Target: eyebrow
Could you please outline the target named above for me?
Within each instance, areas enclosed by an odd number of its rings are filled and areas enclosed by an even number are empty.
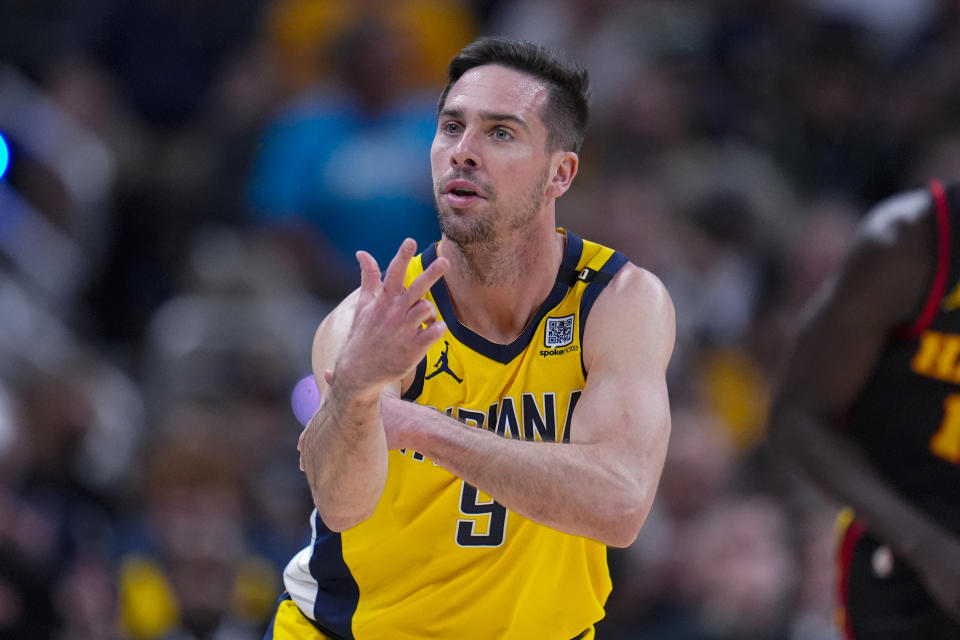
[[[525,120],[515,115],[506,113],[500,113],[488,111],[482,111],[477,114],[483,121],[500,122],[510,122],[515,124],[529,132],[529,127]],[[459,108],[447,108],[440,112],[440,116],[445,116],[463,120],[465,115],[464,111]]]

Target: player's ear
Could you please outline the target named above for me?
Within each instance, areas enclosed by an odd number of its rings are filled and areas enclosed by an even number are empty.
[[[577,153],[570,151],[564,151],[555,153],[554,165],[550,181],[548,184],[546,194],[549,197],[557,198],[564,194],[570,187],[578,169],[578,163],[579,159]]]

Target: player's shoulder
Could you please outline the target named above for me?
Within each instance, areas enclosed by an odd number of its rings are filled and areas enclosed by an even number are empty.
[[[672,300],[666,287],[656,275],[648,270],[628,261],[616,273],[601,296],[601,300],[605,296],[615,304],[631,304],[638,303],[665,311],[673,308]]]
[[[585,347],[610,340],[622,345],[622,338],[627,335],[653,341],[664,346],[667,353],[671,352],[675,338],[675,310],[670,294],[661,280],[653,273],[628,261],[621,267],[598,297],[587,321],[585,332]]]
[[[918,189],[897,194],[878,203],[868,212],[861,223],[832,292],[836,299],[846,298],[878,317],[901,318],[904,309],[911,310],[917,306],[917,297],[926,291],[936,260],[937,230],[935,209],[930,191]]]
[[[912,254],[926,250],[935,227],[933,197],[928,189],[916,189],[896,194],[877,203],[864,217],[857,235],[856,242],[860,249],[871,253],[888,254]]]

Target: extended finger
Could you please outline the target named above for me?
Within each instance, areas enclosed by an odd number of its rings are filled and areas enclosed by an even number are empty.
[[[384,276],[383,283],[385,291],[393,295],[398,295],[403,293],[404,289],[404,278],[410,261],[415,254],[416,250],[416,242],[410,238],[406,238],[401,244],[396,254],[390,263]]]
[[[440,339],[446,331],[447,325],[441,320],[430,323],[420,329],[412,341],[419,347],[425,349]]]
[[[433,305],[426,300],[421,298],[409,308],[406,314],[406,320],[418,324],[429,324],[436,320],[436,311]]]
[[[438,257],[432,264],[415,279],[407,290],[407,294],[410,299],[422,298],[431,287],[448,271],[450,264],[446,258]]]
[[[361,282],[360,291],[361,297],[374,295],[379,289],[381,284],[379,267],[375,258],[366,251],[361,250],[356,253],[356,257],[360,266],[361,272]]]

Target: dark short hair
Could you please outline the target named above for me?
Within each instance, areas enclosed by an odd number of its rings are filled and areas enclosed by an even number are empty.
[[[448,70],[448,82],[441,93],[438,102],[438,114],[443,109],[450,89],[464,73],[473,68],[490,64],[500,65],[532,76],[545,82],[549,89],[549,97],[541,115],[548,132],[547,151],[562,150],[579,152],[583,141],[589,113],[588,99],[589,83],[587,70],[577,64],[563,60],[542,45],[528,42],[521,42],[499,37],[483,37],[468,45],[451,60]]]

